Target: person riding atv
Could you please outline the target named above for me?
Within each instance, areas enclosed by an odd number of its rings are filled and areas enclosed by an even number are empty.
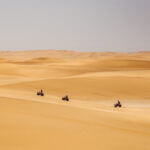
[[[62,100],[67,101],[69,101],[69,98],[67,94],[66,96],[62,97]]]
[[[40,96],[44,96],[44,93],[42,89],[41,90],[40,92],[37,92],[37,95]]]
[[[114,103],[114,107],[122,107],[121,103],[118,99],[118,101],[115,105]]]

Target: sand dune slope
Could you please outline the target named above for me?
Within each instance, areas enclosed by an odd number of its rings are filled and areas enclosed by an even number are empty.
[[[2,87],[4,88],[15,89],[19,91],[21,90],[26,91],[31,91],[34,93],[40,89],[44,89],[45,93],[60,96],[64,96],[62,95],[68,94],[73,98],[85,99],[90,100],[111,99],[150,99],[149,92],[150,85],[150,81],[146,79],[132,78],[117,77],[109,78],[110,77],[106,78],[102,77],[104,78],[97,78],[99,79],[92,78],[88,78],[82,79],[84,78],[58,79],[52,79],[42,80],[30,82],[20,83],[10,85],[6,85]]]
[[[65,150],[74,149],[88,149],[88,150],[92,149],[96,150],[101,149],[120,149],[124,150],[129,149],[139,150],[142,149],[147,150],[150,148],[149,141],[150,134],[149,129],[150,122],[139,117],[134,117],[134,113],[140,113],[132,110],[132,115],[125,112],[118,111],[117,113],[109,112],[97,111],[85,109],[74,107],[65,106],[65,104],[61,105],[29,101],[18,99],[0,97],[0,107],[1,112],[0,115],[1,119],[0,128],[1,133],[0,138],[1,141],[0,148],[4,150],[13,149],[23,149],[21,150],[30,149],[35,150],[62,149],[67,149]]]

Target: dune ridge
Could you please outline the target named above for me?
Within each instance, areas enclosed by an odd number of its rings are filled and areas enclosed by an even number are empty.
[[[135,57],[140,58],[145,57],[150,58],[150,52],[148,51],[144,51],[131,53],[119,52],[83,52],[68,50],[53,50],[49,49],[51,50],[33,50],[15,51],[0,51],[0,55],[1,57],[10,58],[20,58],[22,59],[42,57],[60,58],[97,58],[103,56],[103,57],[106,56],[106,57],[110,56],[116,57],[114,56],[125,57]]]

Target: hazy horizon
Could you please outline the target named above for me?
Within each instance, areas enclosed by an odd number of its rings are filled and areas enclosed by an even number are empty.
[[[66,0],[62,1],[58,0],[53,1],[45,0],[42,1],[38,0],[30,0],[22,1],[17,0],[9,1],[11,0],[0,1],[0,13],[1,24],[0,33],[1,33],[0,40],[0,50],[28,50],[49,49],[64,50],[87,51],[114,51],[125,52],[148,51],[150,50],[150,45],[149,41],[150,37],[150,19],[150,0],[106,0],[84,0],[80,1]]]

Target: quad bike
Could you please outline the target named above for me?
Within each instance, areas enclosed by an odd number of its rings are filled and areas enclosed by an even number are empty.
[[[42,90],[39,92],[37,92],[37,95],[40,96],[44,96],[44,94]]]
[[[61,98],[63,99],[61,100],[65,101],[69,101],[69,97],[67,96],[65,96]]]
[[[118,103],[114,104],[115,109],[117,107],[122,107],[121,103]]]

